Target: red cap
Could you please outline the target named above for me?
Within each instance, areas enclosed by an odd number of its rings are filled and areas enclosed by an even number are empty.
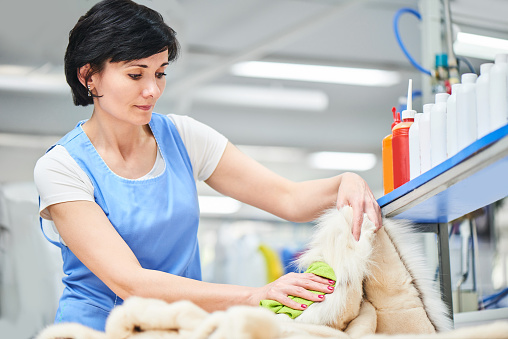
[[[392,107],[392,112],[394,121],[391,126],[391,130],[392,129],[399,123],[401,123],[400,117],[400,113],[398,112],[396,112],[396,107]]]

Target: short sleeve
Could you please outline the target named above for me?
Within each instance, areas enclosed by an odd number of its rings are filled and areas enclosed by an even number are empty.
[[[57,145],[38,160],[34,169],[34,181],[40,197],[40,203],[39,212],[41,217],[45,219],[52,220],[52,219],[46,207],[57,203],[82,200],[90,201],[94,202],[94,188],[89,178],[86,174],[79,166],[63,146]]]
[[[172,120],[176,127],[188,152],[193,169],[193,173],[195,180],[203,181],[208,179],[212,174],[216,168],[224,152],[228,142],[227,138],[212,128],[188,116],[182,116],[169,113],[168,117]]]

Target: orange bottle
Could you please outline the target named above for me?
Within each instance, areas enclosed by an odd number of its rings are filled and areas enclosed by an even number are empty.
[[[384,138],[382,142],[382,153],[383,175],[383,184],[384,194],[391,192],[394,188],[393,163],[392,140],[392,134],[390,134]],[[393,118],[394,120],[391,126],[392,130],[400,122],[400,114],[397,112],[395,106],[392,109]]]
[[[394,189],[404,184],[410,180],[409,142],[409,127],[413,124],[416,111],[412,109],[412,81],[410,78],[409,82],[407,106],[407,109],[402,112],[402,122],[395,126],[392,131],[393,136],[392,140],[393,162]]]

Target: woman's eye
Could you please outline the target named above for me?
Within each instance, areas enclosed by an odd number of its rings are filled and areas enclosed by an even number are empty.
[[[128,74],[132,79],[136,80],[140,78],[141,76],[141,74]]]
[[[166,73],[156,73],[156,77],[159,79],[161,79],[167,75]]]

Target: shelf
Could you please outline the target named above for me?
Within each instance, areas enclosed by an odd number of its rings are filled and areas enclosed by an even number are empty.
[[[508,319],[508,308],[502,308],[498,309],[486,310],[479,311],[456,313],[454,316],[454,322],[455,328],[467,327],[480,325],[493,322],[493,321],[504,320]]]
[[[505,126],[479,139],[452,157],[382,197],[377,200],[384,216],[411,220],[418,223],[446,223],[464,215],[508,196],[508,125]]]

